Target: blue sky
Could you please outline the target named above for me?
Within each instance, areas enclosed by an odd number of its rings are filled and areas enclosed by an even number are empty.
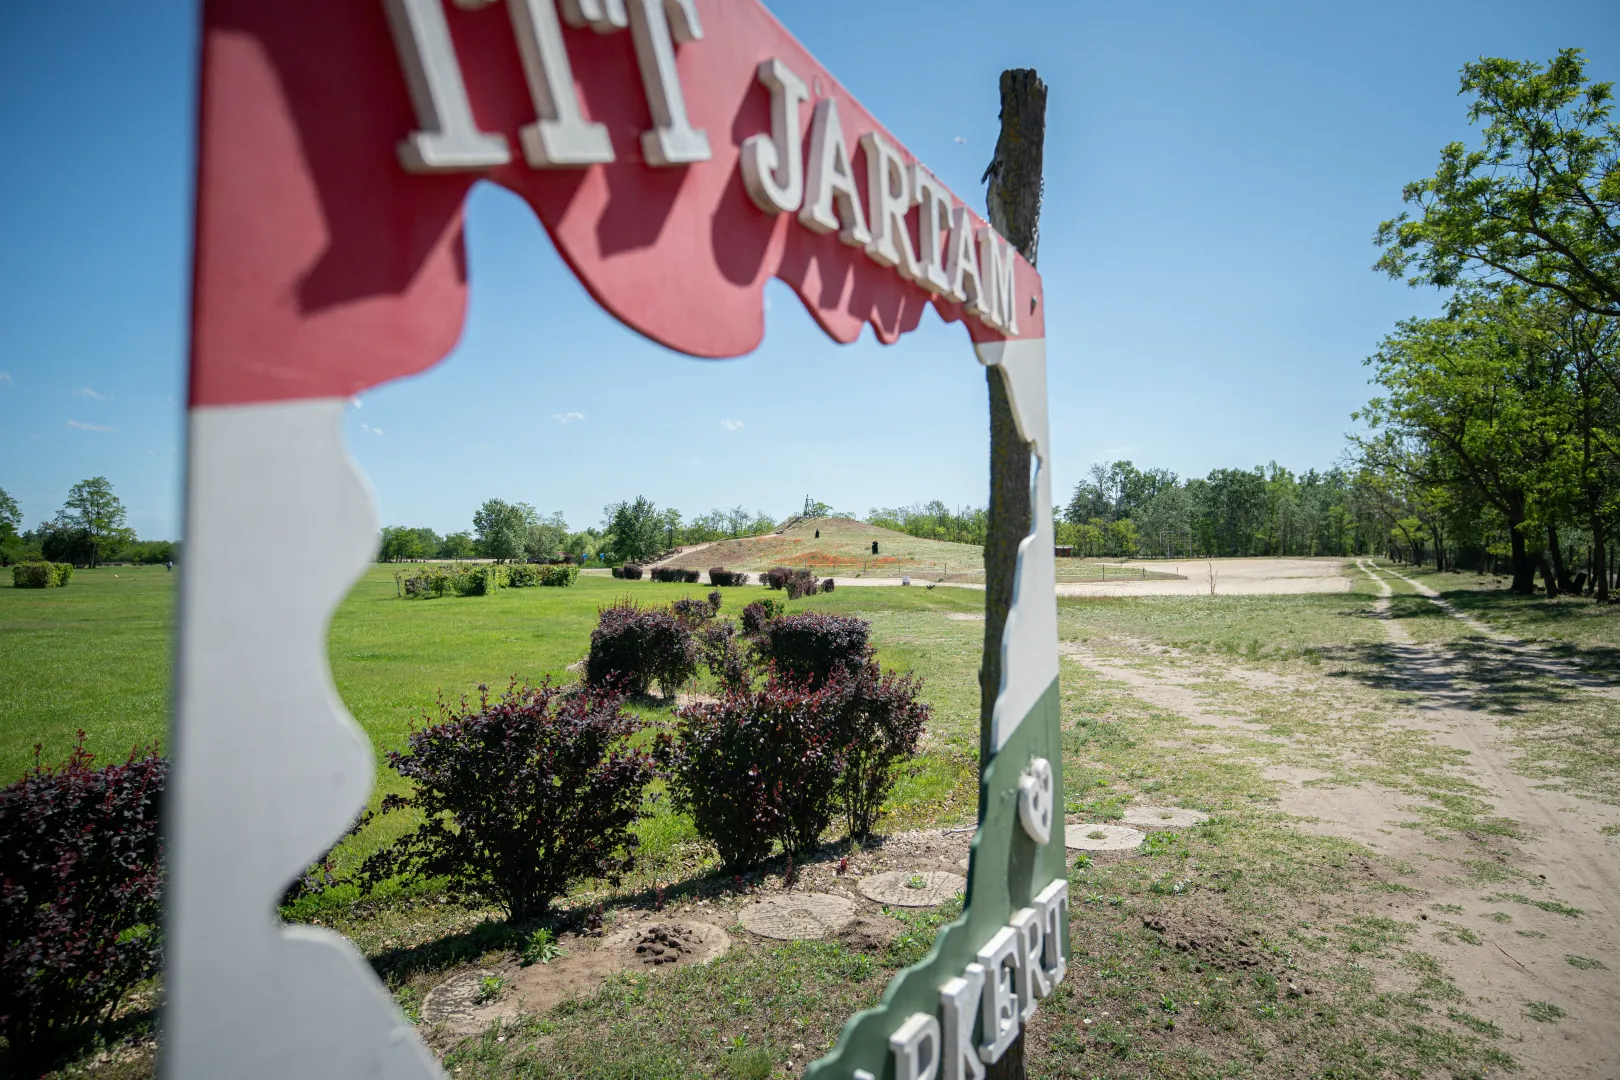
[[[1620,5],[1600,0],[1443,2],[1109,4],[1060,0],[1013,5],[912,0],[770,0],[769,6],[837,76],[959,195],[983,207],[979,178],[997,134],[997,74],[1006,66],[1035,66],[1051,86],[1040,263],[1046,285],[1055,486],[1061,498],[1092,462],[1123,457],[1189,474],[1276,460],[1297,470],[1334,462],[1353,411],[1369,394],[1362,359],[1397,318],[1436,310],[1438,298],[1371,273],[1373,228],[1400,209],[1401,184],[1430,174],[1444,142],[1468,136],[1456,70],[1480,54],[1544,60],[1564,45],[1586,48],[1595,78],[1620,80]],[[931,498],[981,505],[987,484],[985,383],[961,330],[931,320],[897,346],[837,346],[821,335],[786,288],[772,288],[766,344],[740,361],[693,361],[641,340],[600,313],[564,269],[528,210],[504,192],[480,188],[469,207],[472,305],[462,344],[432,372],[371,391],[347,419],[350,444],[378,490],[384,522],[466,529],[476,504],[493,495],[564,512],[575,527],[597,522],[604,502],[641,494],[689,513],[741,503],[785,516],[808,494],[850,511]],[[142,537],[179,535],[196,14],[192,4],[80,2],[0,4],[0,99],[8,102],[0,275],[0,485],[19,500],[29,525],[53,514],[76,479],[108,475]]]

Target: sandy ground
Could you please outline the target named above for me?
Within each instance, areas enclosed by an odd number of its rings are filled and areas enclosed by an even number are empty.
[[[1162,579],[1059,583],[1056,592],[1061,596],[1201,595],[1260,595],[1343,592],[1350,589],[1345,560],[1336,558],[1243,558],[1216,560],[1128,562],[1123,566],[1179,574],[1184,580]]]
[[[1614,860],[1616,844],[1599,830],[1620,823],[1620,810],[1530,781],[1511,767],[1517,754],[1492,716],[1481,710],[1458,659],[1442,647],[1416,645],[1389,615],[1389,586],[1380,580],[1382,597],[1375,603],[1392,651],[1391,673],[1413,697],[1413,707],[1394,711],[1383,721],[1391,728],[1420,731],[1439,745],[1464,752],[1458,770],[1488,793],[1496,816],[1514,821],[1523,839],[1464,837],[1441,839],[1410,826],[1413,796],[1372,783],[1332,784],[1326,771],[1274,764],[1264,774],[1279,785],[1279,804],[1307,831],[1353,839],[1412,869],[1403,881],[1421,891],[1397,898],[1383,914],[1418,924],[1422,948],[1437,954],[1469,1000],[1462,1007],[1499,1025],[1508,1036],[1505,1046],[1528,1076],[1594,1080],[1620,1078],[1620,1038],[1611,1026],[1620,1013],[1620,873]],[[1230,665],[1206,672],[1180,665],[1145,668],[1092,655],[1083,644],[1064,643],[1063,652],[1090,669],[1126,684],[1133,696],[1184,717],[1193,725],[1226,730],[1237,738],[1275,744],[1286,757],[1290,740],[1266,736],[1264,727],[1214,701],[1200,684],[1208,677],[1239,681],[1252,689],[1283,694],[1299,689],[1290,678]],[[1519,884],[1487,884],[1478,875],[1482,855],[1546,882],[1536,897],[1556,896],[1582,912],[1576,917],[1481,897],[1526,889]],[[1617,691],[1506,635],[1488,631],[1508,664],[1566,679],[1605,697]],[[1536,1023],[1523,1012],[1527,1001],[1551,1002],[1569,1014],[1559,1023]],[[1570,955],[1601,959],[1604,970],[1578,970],[1565,959]],[[1493,921],[1490,908],[1511,908],[1512,922]],[[1231,748],[1205,744],[1205,752],[1235,753]],[[1227,580],[1223,563],[1217,563],[1218,582]]]

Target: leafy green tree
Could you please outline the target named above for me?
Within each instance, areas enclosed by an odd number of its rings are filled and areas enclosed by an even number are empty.
[[[21,559],[23,548],[20,532],[22,519],[19,505],[13,497],[0,487],[0,566],[8,566],[12,563]]]
[[[56,521],[63,530],[81,530],[88,545],[88,564],[94,568],[103,554],[114,551],[135,539],[134,531],[125,527],[126,511],[107,478],[98,476],[75,483]]]
[[[476,550],[483,557],[502,562],[523,558],[530,527],[539,524],[539,518],[533,507],[525,503],[507,503],[499,499],[492,498],[486,501],[475,514],[473,520]]]
[[[1453,286],[1468,280],[1511,281],[1559,295],[1579,310],[1610,317],[1620,316],[1620,126],[1612,121],[1612,83],[1588,81],[1581,49],[1564,49],[1546,65],[1488,57],[1463,66],[1460,92],[1471,95],[1470,123],[1485,122],[1482,145],[1475,151],[1456,141],[1443,148],[1435,176],[1406,185],[1403,198],[1414,209],[1380,225],[1374,241],[1385,250],[1376,267],[1395,277],[1410,274],[1410,283]]]
[[[387,562],[430,559],[436,555],[444,542],[432,528],[383,527],[379,550],[379,561]]]
[[[446,535],[442,540],[436,553],[436,557],[442,559],[466,559],[474,557],[477,553],[476,543],[468,531],[458,531]]]
[[[613,559],[629,562],[645,561],[654,558],[667,548],[668,536],[668,521],[652,502],[643,496],[637,496],[635,500],[610,504],[604,508],[605,549]]]
[[[535,521],[526,528],[524,539],[524,554],[529,560],[546,561],[557,558],[563,551],[569,535],[568,525],[562,514],[558,512]]]

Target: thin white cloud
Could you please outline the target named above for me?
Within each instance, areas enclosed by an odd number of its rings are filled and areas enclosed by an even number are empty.
[[[350,403],[352,407],[358,410],[363,408],[363,402],[357,397],[352,398]]]
[[[954,142],[957,144],[966,145],[967,141],[965,137],[959,135],[954,137]]]
[[[14,385],[14,381],[12,377],[8,372],[0,371],[0,383]]]
[[[74,420],[68,420],[66,423],[68,427],[79,430],[95,432],[117,432],[119,429],[115,427],[82,422]]]
[[[383,435],[383,430],[378,427],[374,427],[366,423],[361,423],[360,427],[363,432],[379,436]]]
[[[745,426],[743,420],[731,419],[725,419],[719,422],[722,427],[729,431],[737,431]]]
[[[585,414],[581,412],[573,411],[562,413],[556,413],[552,414],[554,420],[562,424],[568,424],[585,419]]]
[[[95,400],[105,400],[104,395],[100,394],[90,387],[86,386],[75,391],[75,396],[87,398]]]

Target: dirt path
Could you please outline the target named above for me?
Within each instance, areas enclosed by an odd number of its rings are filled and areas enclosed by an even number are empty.
[[[645,570],[670,564],[684,556],[700,551],[712,546],[712,541],[680,547],[664,558],[650,563],[643,564]]]
[[[1159,579],[1058,583],[1058,596],[1172,595],[1263,595],[1344,592],[1351,588],[1344,560],[1335,558],[1235,558],[1209,560],[1126,562],[1121,566],[1180,574],[1182,579]]]
[[[1516,755],[1458,659],[1442,648],[1414,644],[1390,613],[1389,585],[1363,566],[1358,568],[1381,585],[1375,608],[1389,638],[1390,673],[1411,706],[1384,710],[1379,726],[1390,740],[1414,737],[1456,753],[1449,771],[1490,805],[1492,828],[1478,832],[1413,828],[1414,795],[1363,778],[1350,780],[1380,735],[1344,728],[1344,739],[1310,740],[1269,736],[1238,703],[1251,693],[1291,697],[1335,693],[1315,675],[1289,676],[1234,667],[1205,668],[1159,649],[1136,658],[1096,655],[1086,646],[1065,642],[1064,652],[1096,673],[1125,684],[1132,696],[1183,716],[1193,728],[1217,728],[1233,746],[1167,747],[1167,751],[1239,753],[1264,767],[1264,776],[1278,783],[1279,804],[1307,830],[1362,842],[1411,872],[1399,880],[1419,891],[1401,894],[1380,914],[1415,924],[1415,944],[1437,956],[1466,996],[1459,1009],[1496,1024],[1505,1035],[1502,1045],[1532,1077],[1609,1080],[1620,1076],[1620,879],[1615,863],[1616,843],[1601,828],[1620,825],[1620,809],[1534,784],[1512,768]],[[1566,666],[1493,633],[1507,660],[1563,677]]]

